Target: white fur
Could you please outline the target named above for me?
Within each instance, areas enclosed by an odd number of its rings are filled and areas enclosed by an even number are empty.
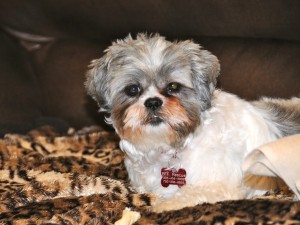
[[[127,141],[123,140],[120,143],[121,148],[128,156],[125,161],[133,187],[140,192],[153,192],[162,197],[157,204],[156,210],[159,211],[169,209],[175,209],[196,204],[202,202],[213,202],[223,200],[251,197],[255,194],[254,190],[247,188],[243,185],[243,174],[241,170],[241,164],[246,155],[256,147],[276,139],[275,134],[277,131],[270,132],[268,125],[258,110],[251,104],[231,94],[217,90],[213,92],[212,107],[202,114],[202,124],[197,128],[195,132],[188,137],[182,149],[173,149],[168,146],[158,145],[147,151],[141,151],[136,149],[132,144]],[[181,188],[171,184],[167,189],[161,186],[161,177],[160,172],[163,167],[167,167],[176,151],[177,157],[176,165],[171,166],[184,168],[187,173],[186,181],[187,185]],[[157,140],[152,140],[154,144]]]

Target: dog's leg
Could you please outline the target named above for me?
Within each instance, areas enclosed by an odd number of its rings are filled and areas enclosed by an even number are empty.
[[[229,200],[235,200],[240,199],[245,197],[246,193],[246,189],[242,187],[230,187],[226,184],[219,183],[216,183],[203,186],[185,186],[178,190],[172,198],[164,199],[166,198],[157,198],[153,206],[152,210],[158,213],[164,211],[177,210],[186,207],[194,206],[200,203],[204,203],[206,202],[210,203],[214,203],[218,201]]]

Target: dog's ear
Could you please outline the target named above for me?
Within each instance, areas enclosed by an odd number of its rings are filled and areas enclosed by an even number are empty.
[[[111,59],[111,58],[110,54],[106,53],[103,57],[99,59],[93,60],[89,66],[90,69],[88,71],[86,75],[87,79],[85,83],[85,86],[87,90],[87,92],[98,104],[100,108],[100,111],[109,112],[111,107],[110,98],[109,82],[108,69]]]
[[[211,97],[212,93],[215,89],[217,82],[217,78],[220,72],[220,65],[217,57],[212,54],[208,51],[202,49],[201,46],[191,41],[185,41],[181,43],[189,56],[191,62],[192,76],[194,87],[197,92],[198,97],[201,102],[202,110],[205,110],[210,107]]]

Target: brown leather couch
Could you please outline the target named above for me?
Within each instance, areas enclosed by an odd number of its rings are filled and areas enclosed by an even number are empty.
[[[70,125],[76,128],[94,124],[103,125],[103,116],[98,113],[96,104],[87,96],[83,85],[89,61],[102,55],[103,50],[115,39],[124,37],[130,33],[134,35],[138,32],[159,33],[171,40],[191,38],[219,57],[221,65],[221,75],[219,79],[219,87],[249,100],[255,99],[261,96],[282,97],[286,98],[300,94],[300,0],[251,0],[247,1],[235,0],[149,0],[145,1],[137,0],[98,0],[29,0],[25,1],[12,0],[8,1],[0,1],[0,135],[10,132],[25,132],[32,128],[46,124],[49,124],[64,132]]]

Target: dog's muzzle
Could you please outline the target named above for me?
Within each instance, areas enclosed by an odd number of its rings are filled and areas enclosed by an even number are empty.
[[[162,106],[163,102],[160,98],[156,97],[152,98],[148,98],[145,102],[144,104],[146,108],[152,111],[156,111],[158,109]]]
[[[163,104],[163,102],[160,98],[156,97],[154,97],[146,100],[144,104],[147,109],[149,110],[149,114],[147,118],[146,123],[148,123],[152,125],[157,125],[164,121],[157,115],[158,110],[160,109]]]

